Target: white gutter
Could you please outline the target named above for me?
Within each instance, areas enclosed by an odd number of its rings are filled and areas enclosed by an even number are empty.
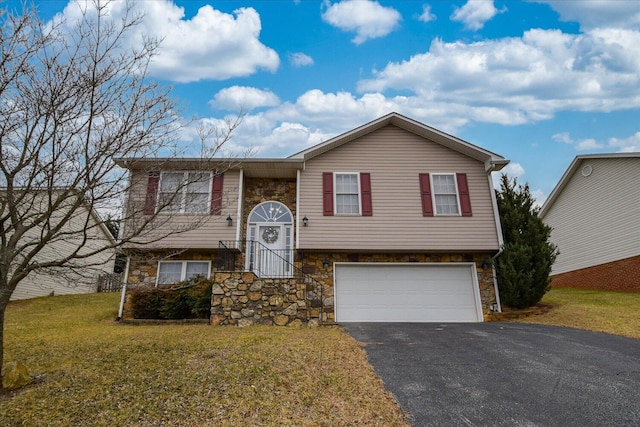
[[[117,320],[118,320],[122,319],[124,308],[128,278],[130,266],[130,256],[127,256],[127,261],[126,265],[124,278],[124,282],[121,289],[121,298],[119,307]]]

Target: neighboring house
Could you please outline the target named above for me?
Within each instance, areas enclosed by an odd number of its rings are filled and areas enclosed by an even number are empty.
[[[214,304],[223,304],[218,314],[260,320],[255,307],[248,309],[243,304],[261,296],[254,294],[271,282],[263,278],[287,278],[302,270],[321,285],[321,299],[310,305],[322,311],[322,321],[350,322],[359,321],[455,322],[480,321],[492,310],[499,310],[499,298],[490,260],[499,252],[502,240],[491,174],[509,163],[505,158],[394,112],[292,156],[280,159],[248,159],[237,162],[223,174],[214,174],[215,162],[207,170],[198,159],[119,159],[119,165],[129,168],[132,185],[128,208],[154,213],[154,206],[166,199],[166,194],[182,180],[191,180],[179,198],[170,204],[171,213],[157,229],[176,229],[205,218],[193,228],[147,245],[124,245],[130,256],[127,277],[129,286],[154,286],[232,269],[234,265],[245,272],[226,288],[214,288]],[[285,298],[302,306],[313,288],[303,286]],[[279,304],[278,299],[263,297],[264,308]],[[284,314],[293,319],[296,307],[291,303]],[[227,247],[236,255],[229,265]],[[228,278],[230,274],[220,273],[215,277]]]
[[[10,299],[15,300],[46,296],[91,293],[97,291],[98,277],[103,274],[113,274],[116,249],[114,248],[88,257],[75,259],[70,262],[68,267],[60,267],[32,272],[18,284]],[[35,258],[33,262],[46,262],[67,256],[76,251],[81,243],[83,247],[78,254],[87,254],[94,250],[115,244],[115,239],[99,218],[95,211],[87,207],[82,207],[76,211],[70,220],[60,231],[57,237],[43,248]],[[37,243],[40,239],[40,230],[32,229],[21,239],[21,244],[28,244],[30,240]],[[51,215],[51,223],[56,224],[56,218],[62,217],[67,212],[64,207],[60,207]],[[31,205],[31,209],[37,209],[37,201]]]
[[[630,153],[580,155],[575,158],[538,213],[545,223],[553,228],[550,240],[558,246],[560,252],[553,267],[551,286],[640,292],[640,153]]]

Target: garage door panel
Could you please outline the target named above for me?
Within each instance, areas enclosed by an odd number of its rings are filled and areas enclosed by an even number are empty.
[[[409,264],[395,265],[368,263],[359,264],[336,264],[335,288],[336,306],[336,320],[340,322],[469,322],[482,321],[482,316],[479,304],[479,295],[476,288],[475,271],[470,264]]]

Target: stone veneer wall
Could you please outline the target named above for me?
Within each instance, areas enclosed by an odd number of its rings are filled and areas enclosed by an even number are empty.
[[[271,279],[259,278],[250,272],[216,272],[213,278],[211,318],[211,325],[236,325],[242,327],[258,324],[282,326],[319,326],[320,308],[313,304],[314,288],[303,281],[295,278],[279,279]]]
[[[333,263],[338,262],[469,262],[475,262],[480,291],[481,303],[485,320],[492,314],[491,307],[496,301],[493,273],[492,267],[482,269],[482,264],[490,260],[490,254],[483,253],[471,254],[426,254],[382,253],[359,254],[326,252],[298,252],[299,263],[305,273],[311,275],[314,279],[323,284],[322,294],[323,298],[323,322],[331,323],[335,321],[333,275]],[[323,265],[325,260],[329,262],[329,266],[326,270]]]
[[[637,256],[576,270],[551,276],[551,286],[559,288],[596,289],[630,292],[640,292],[640,256]]]
[[[244,201],[242,225],[242,240],[246,237],[246,229],[249,214],[254,207],[263,202],[272,201],[276,201],[282,203],[287,206],[295,217],[296,213],[296,179],[250,178],[246,178],[244,186]]]
[[[128,278],[126,278],[128,287],[147,287],[156,285],[157,270],[159,261],[178,261],[182,260],[197,261],[211,261],[211,267],[212,273],[216,270],[217,262],[217,252],[186,252],[176,255],[170,253],[152,252],[147,252],[143,253],[136,253],[130,254],[130,261]]]

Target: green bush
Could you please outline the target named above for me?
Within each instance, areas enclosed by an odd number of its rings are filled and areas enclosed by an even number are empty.
[[[199,281],[192,280],[172,285],[168,287],[163,287],[144,289],[137,289],[129,291],[132,314],[133,318],[140,319],[152,319],[171,320],[208,318],[210,314],[212,282],[208,281]]]
[[[501,190],[496,192],[497,200],[504,239],[503,252],[495,261],[495,265],[501,301],[507,306],[515,308],[525,308],[537,304],[548,290],[549,286],[551,268],[558,254],[558,248],[549,241],[551,230],[538,216],[539,208],[535,206],[535,201],[530,192],[528,185],[517,185],[517,179],[510,180],[504,173],[501,178]]]

